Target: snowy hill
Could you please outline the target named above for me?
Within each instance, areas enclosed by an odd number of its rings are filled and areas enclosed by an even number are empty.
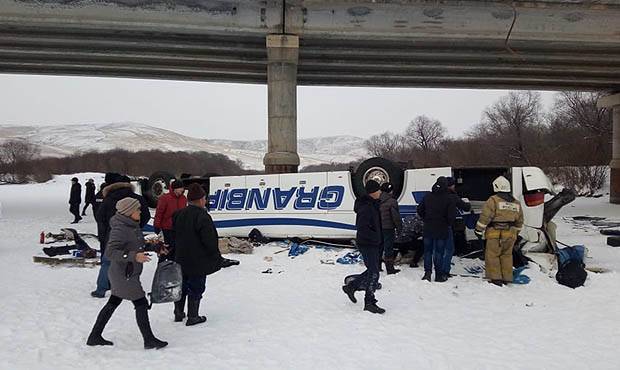
[[[218,140],[208,140],[186,136],[171,131],[142,124],[128,123],[112,123],[110,124],[91,124],[44,126],[0,126],[0,140],[16,138],[28,140],[41,148],[42,155],[59,157],[90,150],[105,151],[121,147],[135,151],[156,149],[168,151],[204,151],[223,154],[234,160],[240,160],[247,169],[263,169],[262,160],[267,147],[266,140],[248,141]],[[302,166],[334,162],[347,162],[368,156],[363,146],[364,139],[352,136],[335,136],[299,140],[298,145]]]

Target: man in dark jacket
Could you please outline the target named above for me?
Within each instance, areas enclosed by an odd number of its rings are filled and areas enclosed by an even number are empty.
[[[93,213],[94,211],[96,194],[95,196],[96,187],[93,179],[89,179],[85,185],[86,189],[85,196],[85,205],[82,211],[82,216],[86,215],[85,211],[89,205],[91,205],[93,209]]]
[[[222,258],[218,246],[218,234],[211,217],[206,210],[206,193],[199,184],[194,183],[189,186],[187,197],[189,205],[173,214],[173,228],[175,232],[175,242],[176,246],[175,261],[180,264],[183,274],[183,294],[181,300],[175,303],[174,315],[176,322],[181,322],[185,316],[184,309],[186,297],[188,302],[186,327],[206,322],[206,316],[199,316],[200,301],[205,290],[206,276],[221,270]]]
[[[175,212],[187,206],[187,199],[184,194],[185,190],[182,181],[176,180],[171,183],[169,192],[163,195],[158,199],[154,222],[155,233],[159,235],[160,229],[163,233],[164,241],[168,246],[168,254],[161,259],[162,260],[169,259],[174,261],[175,247],[175,239],[173,227],[172,217]]]
[[[456,205],[458,215],[471,210],[471,204],[463,200],[456,192],[456,183],[453,177],[447,177],[446,181],[449,195]],[[444,253],[443,271],[448,279],[450,276],[452,258],[455,250],[454,232],[456,231],[451,227],[449,231],[448,239]],[[457,215],[457,219],[462,220],[462,218]],[[455,227],[460,223],[455,222]],[[459,224],[463,225],[464,221]]]
[[[356,304],[355,292],[362,284],[366,286],[364,310],[373,313],[383,314],[386,310],[378,306],[374,294],[378,284],[379,276],[379,267],[382,250],[382,241],[383,243],[380,209],[380,200],[381,192],[379,183],[373,180],[369,180],[364,187],[368,195],[356,199],[354,206],[354,210],[356,213],[356,230],[357,228],[356,240],[357,246],[364,259],[366,270],[356,278],[343,286],[342,289],[352,302]]]
[[[423,198],[417,208],[417,213],[421,216],[424,221],[424,266],[425,272],[422,279],[430,281],[433,265],[435,268],[435,281],[440,282],[445,282],[447,278],[444,268],[444,255],[446,246],[449,236],[449,229],[453,226],[456,215],[456,205],[453,198],[448,193],[446,177],[439,177],[433,186],[432,191]]]
[[[385,183],[381,185],[380,206],[383,241],[383,258],[386,268],[387,274],[395,274],[401,271],[394,267],[394,248],[395,234],[396,230],[400,231],[402,228],[402,219],[399,212],[399,208],[397,200],[392,196],[393,186],[391,183]]]
[[[100,249],[103,256],[105,252],[110,229],[110,220],[116,212],[116,203],[123,198],[129,197],[138,200],[140,203],[141,218],[139,224],[140,228],[144,227],[150,219],[150,214],[148,205],[143,197],[134,193],[134,190],[128,177],[115,174],[106,174],[106,180],[105,182],[109,184],[102,190],[103,200],[95,216],[98,226],[98,238],[100,242]],[[91,293],[91,296],[98,298],[105,298],[105,293],[109,288],[109,282],[107,278],[110,263],[104,255],[101,264],[97,281],[97,289]]]
[[[82,218],[80,215],[81,191],[81,186],[78,181],[77,177],[73,177],[71,181],[72,183],[69,202],[70,206],[70,213],[74,215],[74,221],[71,222],[71,224],[75,224],[79,222]]]

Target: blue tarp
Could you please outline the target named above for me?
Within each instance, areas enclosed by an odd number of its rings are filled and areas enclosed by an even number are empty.
[[[299,244],[297,243],[291,243],[289,250],[288,256],[291,257],[295,257],[304,254],[309,248],[308,246]]]
[[[570,261],[576,261],[582,263],[584,259],[585,255],[585,247],[582,245],[577,245],[569,247],[558,249],[558,266],[562,266]]]
[[[355,264],[359,263],[363,261],[363,259],[359,251],[354,251],[356,252],[349,252],[345,255],[342,257],[338,258],[336,262],[340,264]]]

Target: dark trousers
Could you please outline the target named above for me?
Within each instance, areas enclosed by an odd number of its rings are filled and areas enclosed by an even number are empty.
[[[424,237],[424,268],[425,272],[431,272],[434,265],[435,269],[436,275],[440,275],[445,273],[444,268],[444,260],[445,248],[447,243],[447,239],[434,239]]]
[[[84,207],[82,211],[82,214],[85,215],[85,212],[89,205],[93,208],[93,213],[94,211],[94,203],[95,205],[94,201],[90,201],[86,202]]]
[[[168,248],[168,253],[167,255],[163,255],[159,257],[159,262],[162,262],[166,260],[170,260],[174,261],[175,260],[174,255],[175,257],[175,231],[173,230],[162,230],[163,235],[164,239],[164,243],[168,245],[167,250]]]
[[[200,300],[206,288],[206,275],[202,275],[192,276],[183,275],[182,294],[187,295],[190,300]]]
[[[384,259],[388,260],[392,258],[394,258],[394,248],[395,234],[395,230],[393,229],[384,229],[382,230],[383,240],[383,255]]]
[[[362,255],[366,268],[366,270],[349,283],[356,289],[364,282],[366,286],[365,297],[365,303],[372,303],[376,302],[374,294],[378,285],[379,277],[379,266],[382,252],[382,248],[375,246],[357,246]]]
[[[78,221],[81,218],[80,213],[80,204],[78,203],[72,203],[74,204],[70,204],[70,213],[74,215],[74,221]]]
[[[454,236],[452,228],[449,229],[448,239],[446,240],[446,244],[444,252],[443,262],[443,266],[442,270],[445,274],[449,274],[451,270],[451,263],[455,248]]]

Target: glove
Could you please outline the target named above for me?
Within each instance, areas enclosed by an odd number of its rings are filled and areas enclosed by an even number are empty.
[[[156,227],[154,229],[155,234],[159,235],[161,231],[162,230]]]
[[[476,236],[479,239],[477,240],[482,240],[483,236],[483,231],[481,231],[477,229],[475,229],[474,232]]]

